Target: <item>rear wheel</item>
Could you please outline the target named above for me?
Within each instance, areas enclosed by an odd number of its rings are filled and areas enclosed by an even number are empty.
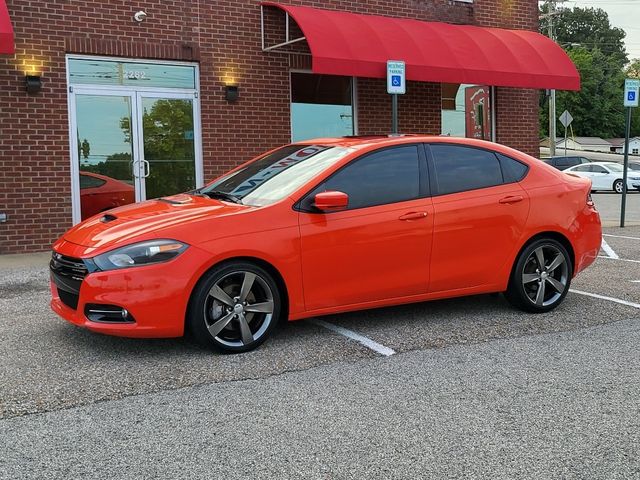
[[[570,257],[565,247],[558,241],[551,239],[541,239],[532,243],[523,249],[515,264],[505,296],[516,307],[529,312],[540,313],[549,311],[557,307],[565,297],[569,289],[573,271]]]
[[[256,265],[244,262],[233,262],[215,268],[204,276],[194,291],[187,316],[187,329],[198,343],[219,350],[230,352],[244,352],[256,348],[266,340],[275,327],[281,311],[281,296],[277,285],[269,273]]]
[[[615,181],[613,185],[613,189],[616,193],[621,194],[623,193],[623,181],[619,179]]]

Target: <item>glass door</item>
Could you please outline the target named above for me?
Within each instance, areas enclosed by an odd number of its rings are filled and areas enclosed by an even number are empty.
[[[138,109],[139,141],[140,160],[142,167],[142,197],[147,198],[155,198],[192,190],[196,187],[196,169],[197,147],[196,136],[198,129],[196,123],[198,117],[195,113],[195,100],[193,94],[165,93],[145,93],[137,94]]]
[[[202,167],[199,160],[201,156],[199,136],[200,128],[198,106],[195,93],[178,93],[162,91],[137,92],[133,90],[84,87],[74,87],[70,96],[73,191],[73,219],[75,223],[112,208],[147,199],[162,197],[190,190],[202,183]]]
[[[141,170],[134,141],[137,136],[137,124],[131,120],[135,119],[136,101],[133,93],[105,91],[78,90],[72,97],[72,149],[74,184],[74,221],[82,220],[109,209],[141,200],[140,189]]]

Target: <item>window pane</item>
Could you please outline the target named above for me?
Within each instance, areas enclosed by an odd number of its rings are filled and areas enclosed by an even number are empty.
[[[348,77],[299,73],[291,73],[292,98],[291,113],[292,141],[299,141],[324,137],[337,137],[353,135],[352,79]]]
[[[311,199],[317,193],[324,191],[340,191],[349,194],[349,210],[377,205],[394,203],[419,198],[419,160],[417,146],[412,145],[387,149],[367,155],[344,168],[325,182],[311,194]]]
[[[526,175],[529,169],[528,166],[516,160],[501,154],[497,154],[500,160],[503,172],[504,178],[505,183],[520,182]]]
[[[491,152],[480,149],[449,145],[432,145],[431,147],[434,157],[437,184],[439,194],[445,194],[452,193],[488,187],[503,184],[503,179],[501,169],[497,157]]]
[[[442,84],[441,88],[442,106],[442,124],[441,131],[443,135],[491,140],[490,87],[464,84]]]
[[[126,62],[92,59],[69,59],[69,78],[71,84],[110,85],[141,87],[157,87],[195,89],[195,67],[188,65],[174,65],[147,63]]]

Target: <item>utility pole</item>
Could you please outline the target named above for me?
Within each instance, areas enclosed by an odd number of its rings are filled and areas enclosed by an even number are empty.
[[[551,88],[549,96],[549,134],[550,156],[555,156],[556,154],[556,90]],[[556,15],[555,4],[555,0],[548,0],[547,4],[549,8],[548,15],[548,35],[551,40],[555,41],[554,22],[554,15]]]
[[[549,92],[549,133],[550,155],[553,156],[556,154],[556,90],[552,88]],[[540,19],[548,19],[548,35],[551,40],[556,41],[554,26],[554,16],[560,13],[556,11],[556,2],[563,2],[566,0],[546,0],[546,4],[548,8],[548,12],[540,17]]]

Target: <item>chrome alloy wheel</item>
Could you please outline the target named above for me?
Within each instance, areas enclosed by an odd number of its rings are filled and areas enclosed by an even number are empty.
[[[274,305],[274,294],[265,279],[255,273],[247,271],[236,271],[227,274],[218,280],[209,291],[207,299],[204,305],[204,314],[206,327],[210,335],[220,344],[230,347],[242,347],[257,341],[264,335],[273,321]]]
[[[546,307],[555,303],[563,294],[566,290],[569,278],[569,269],[567,259],[564,253],[553,245],[548,244],[540,246],[533,251],[526,260],[522,275],[522,285],[525,293],[530,302],[539,307]]]

